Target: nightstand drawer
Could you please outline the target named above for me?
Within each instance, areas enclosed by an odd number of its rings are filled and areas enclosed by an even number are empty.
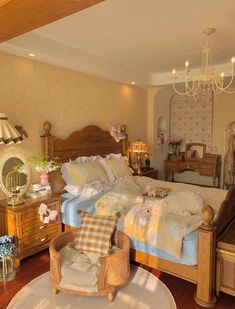
[[[18,247],[18,253],[29,250],[35,247],[40,248],[38,247],[43,246],[46,244],[50,242],[50,240],[58,234],[61,233],[61,225],[59,224],[48,224],[48,226],[46,229],[39,232],[36,232],[30,235],[19,240],[17,245]]]
[[[17,254],[15,258],[15,264],[17,268],[20,264],[20,261],[24,258],[34,254],[47,248],[51,239],[62,232],[61,215],[60,206],[61,196],[49,194],[35,198],[27,197],[25,199],[25,203],[14,207],[8,206],[7,200],[0,201],[0,213],[1,219],[0,230],[2,234],[8,234],[14,236],[17,241]],[[42,203],[47,205],[48,209],[58,211],[58,215],[56,219],[46,224],[40,221],[39,208]]]
[[[41,204],[41,203],[37,205],[37,206],[17,214],[17,221],[18,225],[23,225],[24,227],[28,226],[32,226],[41,223],[40,218],[38,213],[39,207]],[[58,201],[52,201],[54,202],[45,203],[51,211],[52,210],[57,210],[59,213],[60,207],[60,202]]]
[[[46,232],[51,229],[52,226],[56,224],[61,223],[60,216],[60,214],[59,213],[57,220],[52,221],[51,220],[49,224],[44,224],[43,222],[36,220],[34,221],[32,225],[27,225],[19,226],[18,229],[18,238],[21,239],[21,238],[29,236],[36,233]]]

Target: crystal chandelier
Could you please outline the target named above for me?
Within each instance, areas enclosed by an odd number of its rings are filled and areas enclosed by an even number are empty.
[[[188,61],[185,62],[185,92],[181,92],[176,89],[175,83],[177,78],[175,69],[172,71],[173,85],[174,90],[177,94],[182,95],[186,95],[191,96],[196,98],[201,98],[211,94],[215,95],[215,96],[223,92],[228,93],[235,93],[235,91],[228,91],[228,89],[233,82],[235,65],[235,60],[234,56],[231,60],[231,78],[228,84],[224,86],[224,73],[219,74],[215,71],[213,66],[212,51],[210,35],[217,30],[214,28],[207,28],[202,31],[207,37],[205,46],[202,49],[202,61],[201,66],[200,73],[191,79],[191,82],[189,86],[189,74],[190,70]]]

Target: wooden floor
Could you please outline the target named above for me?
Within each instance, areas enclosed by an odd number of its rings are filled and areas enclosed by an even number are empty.
[[[47,250],[42,252],[27,259],[23,260],[21,266],[17,271],[16,278],[13,280],[4,284],[0,282],[0,309],[5,309],[12,298],[22,287],[34,278],[45,272],[49,270],[49,255]],[[177,309],[203,309],[199,306],[194,302],[193,298],[195,290],[195,285],[185,281],[161,272],[145,267],[144,268],[150,271],[164,282],[167,286],[173,295],[177,305]],[[214,309],[235,309],[235,297],[225,294],[221,293],[220,299]],[[32,308],[24,308],[27,309],[34,309]]]

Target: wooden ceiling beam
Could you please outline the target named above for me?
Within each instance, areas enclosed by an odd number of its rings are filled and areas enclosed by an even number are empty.
[[[55,21],[64,17],[82,10],[101,2],[105,0],[0,0],[0,43],[45,25]]]

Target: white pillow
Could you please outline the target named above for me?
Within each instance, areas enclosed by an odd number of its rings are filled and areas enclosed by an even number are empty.
[[[99,193],[103,192],[107,192],[113,189],[113,184],[111,184],[108,180],[104,179],[100,179],[102,180],[96,180],[90,183],[86,184],[82,186],[76,186],[66,185],[65,188],[70,194],[80,196],[81,199],[87,199]]]
[[[107,159],[101,158],[96,161],[99,162],[103,167],[104,168],[109,180],[109,181],[113,182],[115,179],[115,177],[113,173],[112,172],[112,171],[107,163]]]
[[[71,161],[73,162],[63,164],[62,169],[61,167],[62,176],[69,187],[70,186],[82,186],[93,181],[101,179],[108,179],[108,176],[105,170],[101,164],[97,161],[92,161],[84,162],[80,163],[76,161]]]
[[[128,158],[126,157],[114,158],[116,157],[112,157],[108,159],[106,159],[107,164],[109,167],[115,179],[125,176],[130,176],[132,175],[134,171],[130,168],[128,162]]]
[[[86,162],[95,161],[101,158],[101,156],[97,155],[99,156],[82,156],[75,159],[76,162],[81,163]]]
[[[121,153],[115,154],[117,153],[111,153],[105,156],[107,157],[104,158],[108,159],[113,158],[117,158],[118,159],[123,157]]]

